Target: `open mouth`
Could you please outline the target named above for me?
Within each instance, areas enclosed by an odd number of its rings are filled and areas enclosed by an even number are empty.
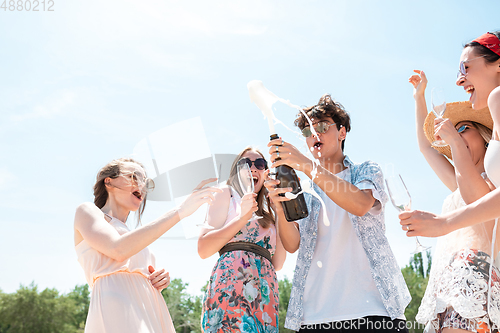
[[[142,193],[139,191],[135,191],[131,193],[138,198],[140,200],[142,200]]]
[[[254,176],[253,179],[254,186],[257,185],[258,181],[258,178]]]
[[[323,143],[319,141],[317,142],[313,145],[313,148],[316,149],[320,150],[323,144]]]
[[[469,86],[468,86],[464,88],[466,93],[470,94],[470,96],[471,94],[470,99],[472,99],[472,96],[475,90],[475,88],[471,85]]]

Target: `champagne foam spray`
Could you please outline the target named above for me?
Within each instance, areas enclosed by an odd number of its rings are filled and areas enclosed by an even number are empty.
[[[271,106],[278,101],[282,102],[286,105],[298,110],[305,116],[310,126],[313,136],[318,137],[318,134],[314,128],[311,120],[304,110],[298,106],[293,104],[288,100],[286,100],[277,96],[263,85],[262,81],[258,80],[251,80],[247,85],[251,101],[256,104],[261,111],[268,122],[270,133],[272,135],[276,133],[274,126],[275,122],[280,123],[286,128],[292,132],[297,133],[289,128],[275,117]],[[325,226],[329,226],[330,223],[326,214],[326,208],[324,203],[320,196],[314,191],[307,180],[302,186],[302,192],[308,192],[319,200],[323,208],[323,219]],[[317,174],[317,168],[318,162],[314,159],[312,159],[313,167],[311,174],[313,180]],[[301,193],[293,196],[295,197]]]
[[[312,121],[304,111],[300,107],[293,104],[288,100],[286,100],[277,96],[266,88],[260,80],[251,80],[247,85],[251,101],[256,104],[263,114],[266,119],[267,117],[270,133],[271,135],[276,133],[274,127],[275,122],[281,124],[289,130],[297,134],[301,135],[301,133],[296,132],[289,128],[282,122],[277,118],[275,117],[272,109],[272,105],[276,102],[279,101],[287,105],[300,111],[306,118],[312,130],[313,135],[317,136],[317,133],[312,125]]]

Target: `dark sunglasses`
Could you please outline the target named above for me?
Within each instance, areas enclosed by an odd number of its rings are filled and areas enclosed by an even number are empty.
[[[326,122],[318,122],[318,123],[314,125],[314,128],[317,133],[321,134],[326,133],[331,126],[336,125],[335,123],[331,124]],[[312,134],[312,132],[309,125],[303,129],[302,130],[302,135],[307,138],[311,136]]]
[[[247,163],[250,169],[252,167],[252,163],[258,170],[266,170],[268,169],[267,162],[264,158],[258,158],[254,161],[252,161],[248,158],[242,158],[239,162],[240,164],[245,163]]]

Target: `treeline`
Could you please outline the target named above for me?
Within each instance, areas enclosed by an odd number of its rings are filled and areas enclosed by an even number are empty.
[[[30,286],[21,286],[15,293],[7,294],[0,291],[0,333],[72,333],[83,332],[90,300],[90,294],[88,285],[77,285],[72,292],[61,294],[55,289],[46,289],[40,292],[34,282]],[[202,312],[202,296],[189,294],[186,290],[188,284],[179,279],[174,279],[168,288],[163,290],[162,294],[168,306],[177,333],[201,333],[200,320]],[[412,300],[405,313],[408,322],[413,323],[426,287],[431,263],[431,258],[428,252],[426,264],[421,254],[415,255],[410,261],[409,265],[401,269],[412,296]],[[286,278],[279,281],[280,300],[279,327],[279,332],[294,332],[284,328],[284,324],[292,283]],[[422,330],[409,325],[410,332],[422,332]]]
[[[90,299],[88,285],[77,286],[68,294],[62,295],[55,289],[46,289],[40,292],[33,282],[30,286],[21,286],[15,293],[7,294],[0,291],[0,333],[50,333],[57,332],[66,333],[83,332]]]

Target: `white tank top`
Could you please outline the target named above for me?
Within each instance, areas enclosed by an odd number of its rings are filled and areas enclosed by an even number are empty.
[[[500,141],[494,140],[490,140],[485,156],[484,161],[484,165],[486,173],[490,181],[498,188],[500,185]],[[500,268],[500,252],[498,252],[495,261],[495,265]]]
[[[498,188],[500,185],[500,141],[491,140],[488,147],[487,151],[485,155],[484,164],[486,173],[491,182]]]

